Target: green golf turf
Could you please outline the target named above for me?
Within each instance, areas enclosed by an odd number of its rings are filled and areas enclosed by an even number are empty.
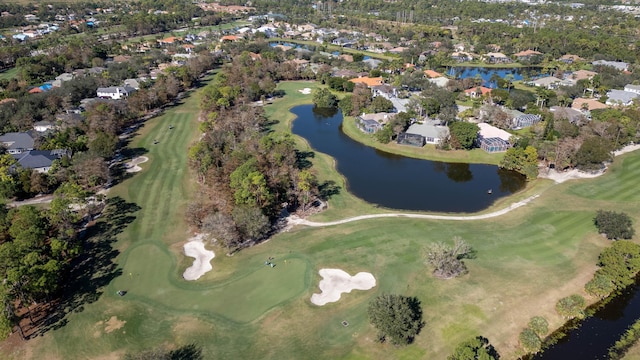
[[[596,233],[592,220],[597,208],[624,210],[637,222],[640,215],[632,191],[640,163],[640,154],[624,154],[603,177],[554,185],[548,180],[536,180],[524,191],[491,207],[495,210],[537,193],[541,195],[533,202],[497,218],[472,221],[442,221],[400,218],[373,219],[323,228],[297,227],[228,257],[224,248],[207,244],[216,254],[211,271],[195,282],[184,281],[180,275],[194,260],[182,255],[182,245],[191,235],[184,221],[186,204],[193,195],[194,185],[187,164],[187,148],[198,138],[198,99],[195,93],[185,103],[148,122],[129,147],[146,149],[149,161],[140,165],[143,170],[112,189],[109,196],[120,197],[132,210],[124,215],[136,218],[126,222],[113,245],[120,252],[114,260],[121,271],[96,297],[69,313],[59,327],[27,343],[3,356],[14,359],[119,359],[126,353],[167,346],[179,346],[191,343],[201,346],[206,359],[444,359],[461,339],[478,334],[488,337],[505,358],[515,358],[518,353],[517,335],[534,315],[544,315],[555,328],[564,321],[555,313],[555,302],[560,298],[580,291],[594,272],[598,253],[611,243]],[[412,346],[401,348],[375,342],[376,332],[368,323],[367,303],[381,293],[399,293],[421,299],[426,325]],[[424,263],[428,243],[451,240],[455,235],[464,238],[477,252],[477,258],[466,261],[470,274],[446,281],[433,278]],[[378,284],[370,291],[353,291],[342,296],[340,301],[319,307],[310,303],[309,298],[318,288],[320,268],[341,268],[352,275],[363,270],[373,274]],[[329,200],[329,210],[312,217],[316,221],[332,220],[357,215],[382,212],[343,190]],[[296,90],[317,85],[306,82],[281,83],[288,95],[265,110],[272,119],[280,120],[276,129],[287,132],[291,118],[287,108],[311,99]],[[312,161],[320,179],[343,184],[343,178],[333,170],[332,158],[316,153]],[[107,321],[115,316],[120,327],[107,328]],[[273,255],[276,268],[266,267],[263,262]],[[116,290],[127,290],[126,296],[117,296]]]

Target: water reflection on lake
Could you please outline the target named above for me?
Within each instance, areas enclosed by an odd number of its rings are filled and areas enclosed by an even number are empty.
[[[515,172],[501,169],[493,165],[439,162],[409,158],[377,150],[354,141],[342,132],[341,127],[343,116],[338,109],[320,109],[310,105],[295,106],[291,111],[298,117],[293,123],[292,132],[306,139],[315,150],[325,153],[336,159],[338,171],[346,178],[349,191],[368,202],[389,208],[411,210],[447,212],[475,212],[485,209],[498,199],[521,190],[525,185],[525,177]]]

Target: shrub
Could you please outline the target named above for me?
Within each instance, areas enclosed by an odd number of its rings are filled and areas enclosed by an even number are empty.
[[[575,294],[561,299],[557,302],[556,307],[558,314],[566,318],[583,318],[585,314],[583,310],[585,305],[585,299],[579,295]]]
[[[600,234],[605,234],[607,238],[615,240],[620,239],[631,239],[635,232],[633,227],[631,218],[625,213],[617,213],[613,211],[608,211],[598,210],[594,222]]]
[[[541,348],[542,342],[538,335],[530,328],[526,328],[519,334],[519,340],[522,347],[527,351],[534,353],[538,352]]]
[[[544,317],[540,316],[535,316],[530,319],[530,320],[528,325],[530,329],[534,331],[539,337],[542,337],[548,333],[548,323],[546,319]]]

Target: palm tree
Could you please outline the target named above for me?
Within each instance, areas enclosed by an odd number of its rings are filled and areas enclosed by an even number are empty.
[[[512,81],[515,79],[513,74],[510,73],[505,76],[505,80],[507,83],[508,92],[510,93],[510,89],[512,84]]]

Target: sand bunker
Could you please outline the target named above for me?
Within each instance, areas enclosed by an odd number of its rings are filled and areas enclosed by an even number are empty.
[[[316,305],[321,306],[331,302],[335,302],[339,300],[342,293],[349,293],[353,290],[368,290],[376,286],[376,281],[372,274],[367,272],[358,272],[355,276],[351,276],[345,271],[338,269],[322,269],[318,272],[323,279],[319,282],[320,294],[313,294],[311,297],[311,302]]]
[[[212,266],[210,262],[215,256],[214,251],[206,250],[203,243],[206,234],[199,234],[187,240],[189,241],[183,246],[185,255],[194,258],[194,263],[183,272],[183,279],[191,281],[196,280],[206,273],[212,270]]]
[[[305,89],[297,90],[301,93],[306,95],[311,94],[311,89],[309,88],[303,88]]]
[[[125,168],[126,172],[132,173],[141,171],[143,169],[137,165],[148,161],[149,160],[147,157],[143,156],[139,156],[126,163],[125,164]]]

